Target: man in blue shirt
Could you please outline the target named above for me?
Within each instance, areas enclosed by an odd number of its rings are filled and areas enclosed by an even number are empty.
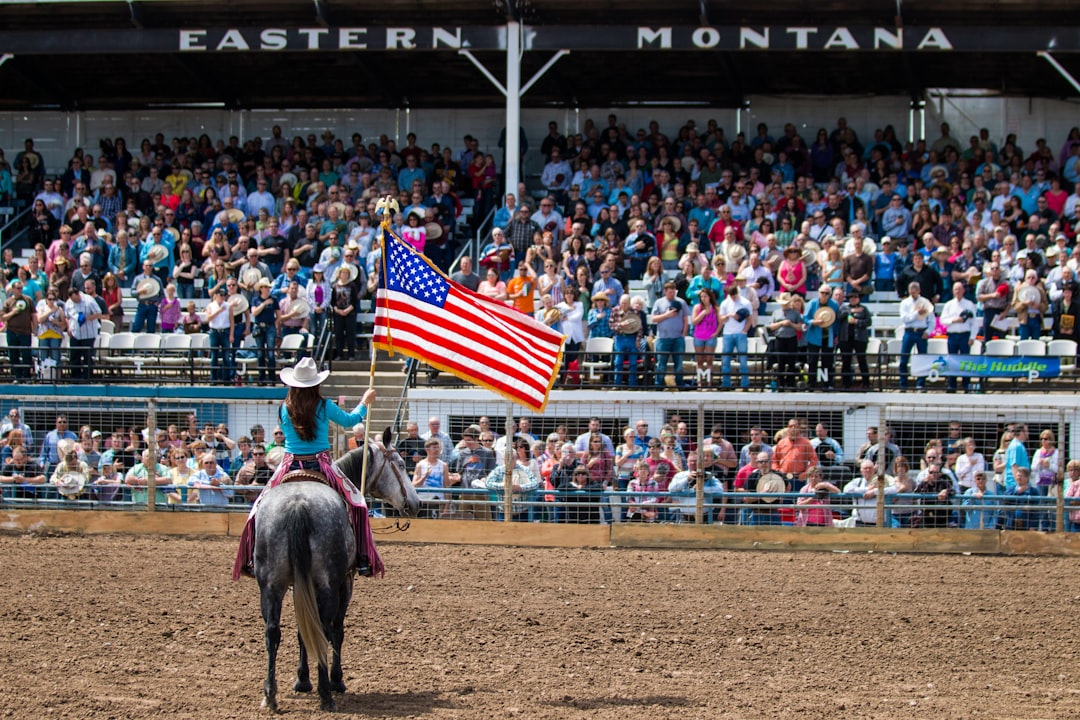
[[[1024,444],[1028,438],[1028,429],[1026,424],[1019,424],[1014,429],[1013,438],[1007,449],[1006,455],[1004,477],[1006,492],[1011,492],[1016,489],[1015,469],[1020,468],[1030,469],[1030,461]]]
[[[887,234],[896,239],[905,240],[911,235],[911,213],[902,203],[902,197],[898,194],[894,193],[891,197],[889,206],[882,215],[882,232]]]

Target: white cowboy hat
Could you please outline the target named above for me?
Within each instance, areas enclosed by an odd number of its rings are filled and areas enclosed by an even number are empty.
[[[136,295],[140,298],[152,297],[160,294],[161,290],[160,282],[155,278],[146,278],[137,282],[136,289]]]
[[[438,223],[433,222],[424,224],[426,239],[435,240],[442,238],[443,234],[442,226]]]
[[[266,452],[266,460],[267,464],[276,469],[280,465],[285,453],[283,446],[275,446]]]
[[[681,221],[677,215],[668,215],[661,218],[658,224],[661,226],[666,222],[672,223],[672,231],[677,234],[681,231]]]
[[[310,305],[301,297],[291,301],[287,311],[281,315],[281,319],[299,318],[308,316],[311,311]]]
[[[814,320],[818,322],[822,328],[827,328],[832,326],[836,320],[836,313],[831,307],[820,307],[815,313]]]
[[[256,268],[250,267],[242,272],[241,277],[243,283],[249,286],[254,286],[263,276],[261,271]]]
[[[82,492],[87,481],[86,476],[80,472],[67,472],[60,476],[55,478],[54,482],[59,493],[64,496],[70,498],[74,498]]]
[[[73,452],[77,451],[76,441],[66,437],[58,442],[56,448],[57,455],[61,460]]]
[[[238,293],[228,297],[227,302],[232,308],[233,316],[239,315],[245,312],[249,309],[249,302],[244,295]]]
[[[245,215],[242,210],[235,208],[231,208],[222,212],[229,223],[239,223],[245,219]]]
[[[168,247],[161,244],[156,244],[147,249],[146,260],[156,265],[159,262],[163,261],[168,257],[169,253]]]
[[[786,489],[786,484],[784,478],[775,472],[769,472],[762,475],[758,481],[757,488],[758,493],[764,494],[783,493]],[[776,503],[780,498],[772,497],[760,498],[760,502],[769,503]]]
[[[283,173],[279,178],[279,184],[289,184],[290,188],[295,187],[298,181],[298,179],[296,175],[290,172],[288,173]]]
[[[330,374],[330,370],[319,371],[313,359],[308,356],[298,361],[295,366],[282,369],[279,374],[282,381],[291,387],[304,388],[317,386],[324,382]]]
[[[337,273],[340,273],[341,269],[347,269],[349,274],[349,278],[348,283],[352,283],[357,279],[359,272],[358,266],[350,264],[343,264],[339,266]]]

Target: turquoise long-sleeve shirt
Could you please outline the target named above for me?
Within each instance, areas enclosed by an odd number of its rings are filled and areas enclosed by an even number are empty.
[[[329,423],[333,422],[338,425],[349,428],[365,419],[367,414],[367,408],[359,404],[352,413],[348,413],[329,400],[324,398],[316,411],[314,439],[310,441],[302,440],[297,433],[283,404],[279,410],[279,417],[285,437],[285,452],[294,455],[313,455],[329,449]]]

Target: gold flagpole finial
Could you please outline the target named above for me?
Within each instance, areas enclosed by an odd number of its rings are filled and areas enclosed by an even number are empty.
[[[378,201],[376,208],[377,213],[381,211],[382,215],[381,226],[384,229],[388,229],[392,223],[394,214],[400,212],[400,207],[397,199],[391,195],[387,195],[386,197]]]

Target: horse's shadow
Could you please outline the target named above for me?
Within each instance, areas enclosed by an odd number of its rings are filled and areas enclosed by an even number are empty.
[[[423,691],[419,692],[348,692],[335,696],[338,714],[360,714],[392,717],[403,716],[420,716],[428,713],[435,709],[458,709],[458,705],[453,702],[454,691]]]

